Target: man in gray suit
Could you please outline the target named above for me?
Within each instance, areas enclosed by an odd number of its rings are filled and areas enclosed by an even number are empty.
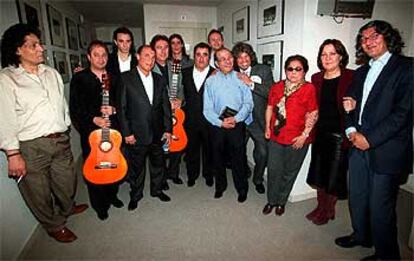
[[[255,163],[253,181],[257,192],[261,194],[265,193],[265,188],[263,184],[263,177],[264,171],[267,165],[267,142],[264,136],[265,122],[265,113],[267,105],[268,94],[271,86],[273,83],[273,78],[271,70],[267,65],[259,64],[258,65],[256,56],[251,45],[240,42],[233,47],[232,51],[233,55],[236,59],[236,68],[239,72],[238,77],[251,88],[253,96],[254,107],[253,110],[253,122],[247,126],[246,144],[249,136],[251,137],[254,143],[254,148],[253,155]],[[246,158],[246,166],[247,164],[247,156]]]

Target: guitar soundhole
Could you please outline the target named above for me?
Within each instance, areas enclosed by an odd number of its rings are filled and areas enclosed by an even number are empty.
[[[105,141],[100,144],[100,148],[103,152],[107,152],[111,150],[112,146],[111,142],[107,141]]]

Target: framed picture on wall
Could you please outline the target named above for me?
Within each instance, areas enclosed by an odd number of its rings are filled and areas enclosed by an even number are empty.
[[[82,25],[78,25],[79,40],[79,44],[80,48],[85,49],[87,48],[88,44],[88,40],[85,27]]]
[[[64,83],[67,83],[69,80],[69,70],[66,58],[66,53],[58,51],[54,51],[53,53],[54,65],[55,69],[58,70],[58,71],[62,77]]]
[[[81,54],[80,59],[81,57],[80,63],[81,61],[81,66],[84,68],[89,67],[89,62],[86,54]]]
[[[259,62],[267,65],[271,68],[274,79],[275,83],[276,82],[282,79],[283,57],[283,41],[273,41],[275,42],[270,42],[258,45],[257,52],[257,58]]]
[[[232,18],[232,37],[233,43],[250,40],[249,39],[249,6],[247,6],[233,13]]]
[[[68,43],[69,49],[76,50],[78,50],[79,49],[78,44],[79,41],[78,36],[78,28],[76,23],[71,20],[67,18],[66,19],[66,23],[67,33]]]
[[[47,5],[47,14],[48,18],[51,41],[52,45],[63,47],[65,47],[65,40],[63,22],[63,17],[61,13],[56,10],[56,9],[49,5]]]
[[[269,37],[276,35],[280,35],[284,33],[284,0],[259,0],[258,3],[258,31],[257,29],[258,34],[258,38],[262,38]]]
[[[41,12],[40,1],[38,0],[17,0],[17,2],[19,21],[22,23],[26,23],[32,25],[36,27],[40,30],[41,34],[41,42],[45,43],[45,37],[44,33],[45,33],[42,16]]]
[[[79,55],[70,54],[69,57],[70,63],[70,67],[72,73],[76,67],[80,66],[80,60]]]

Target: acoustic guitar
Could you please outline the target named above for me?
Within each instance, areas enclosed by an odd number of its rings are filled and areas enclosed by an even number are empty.
[[[83,172],[85,179],[94,184],[111,184],[121,180],[124,178],[127,172],[127,163],[120,150],[122,139],[121,134],[116,130],[105,127],[93,131],[89,136],[89,142],[91,151],[86,160],[83,167]],[[102,77],[102,106],[109,106],[109,97],[110,79],[105,73]],[[109,119],[108,115],[103,114],[104,118]]]
[[[172,121],[173,125],[172,138],[169,147],[169,152],[178,152],[183,150],[186,146],[188,141],[186,133],[183,125],[185,118],[185,113],[181,108],[177,108],[172,111]],[[181,71],[181,65],[179,60],[174,60],[171,71],[172,73],[172,79],[169,96],[171,100],[177,99],[178,81],[179,75]]]

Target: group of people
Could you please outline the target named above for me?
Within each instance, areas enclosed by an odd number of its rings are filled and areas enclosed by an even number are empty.
[[[24,24],[13,25],[3,34],[1,52],[0,95],[2,115],[0,119],[0,146],[7,154],[9,176],[15,179],[26,203],[37,219],[53,238],[61,242],[71,242],[77,238],[64,224],[70,215],[84,211],[88,205],[73,203],[76,183],[69,140],[70,124],[79,132],[83,159],[90,154],[89,135],[94,129],[110,127],[119,131],[123,138],[122,150],[128,162],[128,173],[125,179],[131,188],[128,210],[134,211],[143,197],[147,157],[150,171],[150,195],[166,202],[172,199],[164,192],[169,189],[168,180],[176,184],[183,184],[180,174],[180,164],[183,158],[186,164],[187,185],[192,188],[201,174],[207,186],[215,186],[214,198],[221,198],[227,187],[226,168],[230,168],[240,204],[247,200],[248,180],[251,172],[247,162],[246,147],[249,136],[254,142],[254,167],[252,180],[258,193],[263,194],[267,191],[267,202],[262,211],[266,216],[274,211],[279,216],[284,214],[287,200],[311,143],[312,151],[307,183],[317,190],[317,207],[305,217],[318,226],[335,218],[336,200],[349,197],[353,234],[335,239],[335,243],[342,247],[375,246],[375,255],[366,259],[400,259],[395,210],[399,185],[404,176],[412,171],[412,143],[413,59],[400,55],[404,44],[399,33],[387,21],[370,21],[359,30],[356,41],[357,60],[362,66],[355,71],[348,69],[349,56],[343,44],[338,39],[327,39],[320,46],[317,58],[318,71],[308,83],[305,78],[309,68],[307,59],[301,55],[288,56],[284,64],[286,79],[274,83],[270,67],[258,63],[252,45],[239,42],[231,50],[225,47],[222,33],[214,28],[208,35],[208,43],[202,42],[194,45],[193,61],[186,52],[183,37],[178,34],[154,36],[149,44],[143,44],[135,53],[133,33],[122,26],[113,32],[113,53],[109,53],[105,44],[98,40],[91,41],[87,50],[89,68],[80,68],[71,80],[69,107],[65,100],[62,79],[57,71],[43,64],[43,51],[38,30]],[[122,208],[124,204],[117,196],[120,183],[97,185],[86,181],[91,205],[100,220],[108,219],[110,206]],[[186,113],[184,128],[188,137],[187,147],[184,151],[164,153],[174,138],[172,115],[180,107]],[[111,78],[109,105],[101,105],[102,81],[107,77]],[[183,70],[177,73],[171,68],[178,62]],[[264,185],[264,173],[267,166],[267,190]]]

